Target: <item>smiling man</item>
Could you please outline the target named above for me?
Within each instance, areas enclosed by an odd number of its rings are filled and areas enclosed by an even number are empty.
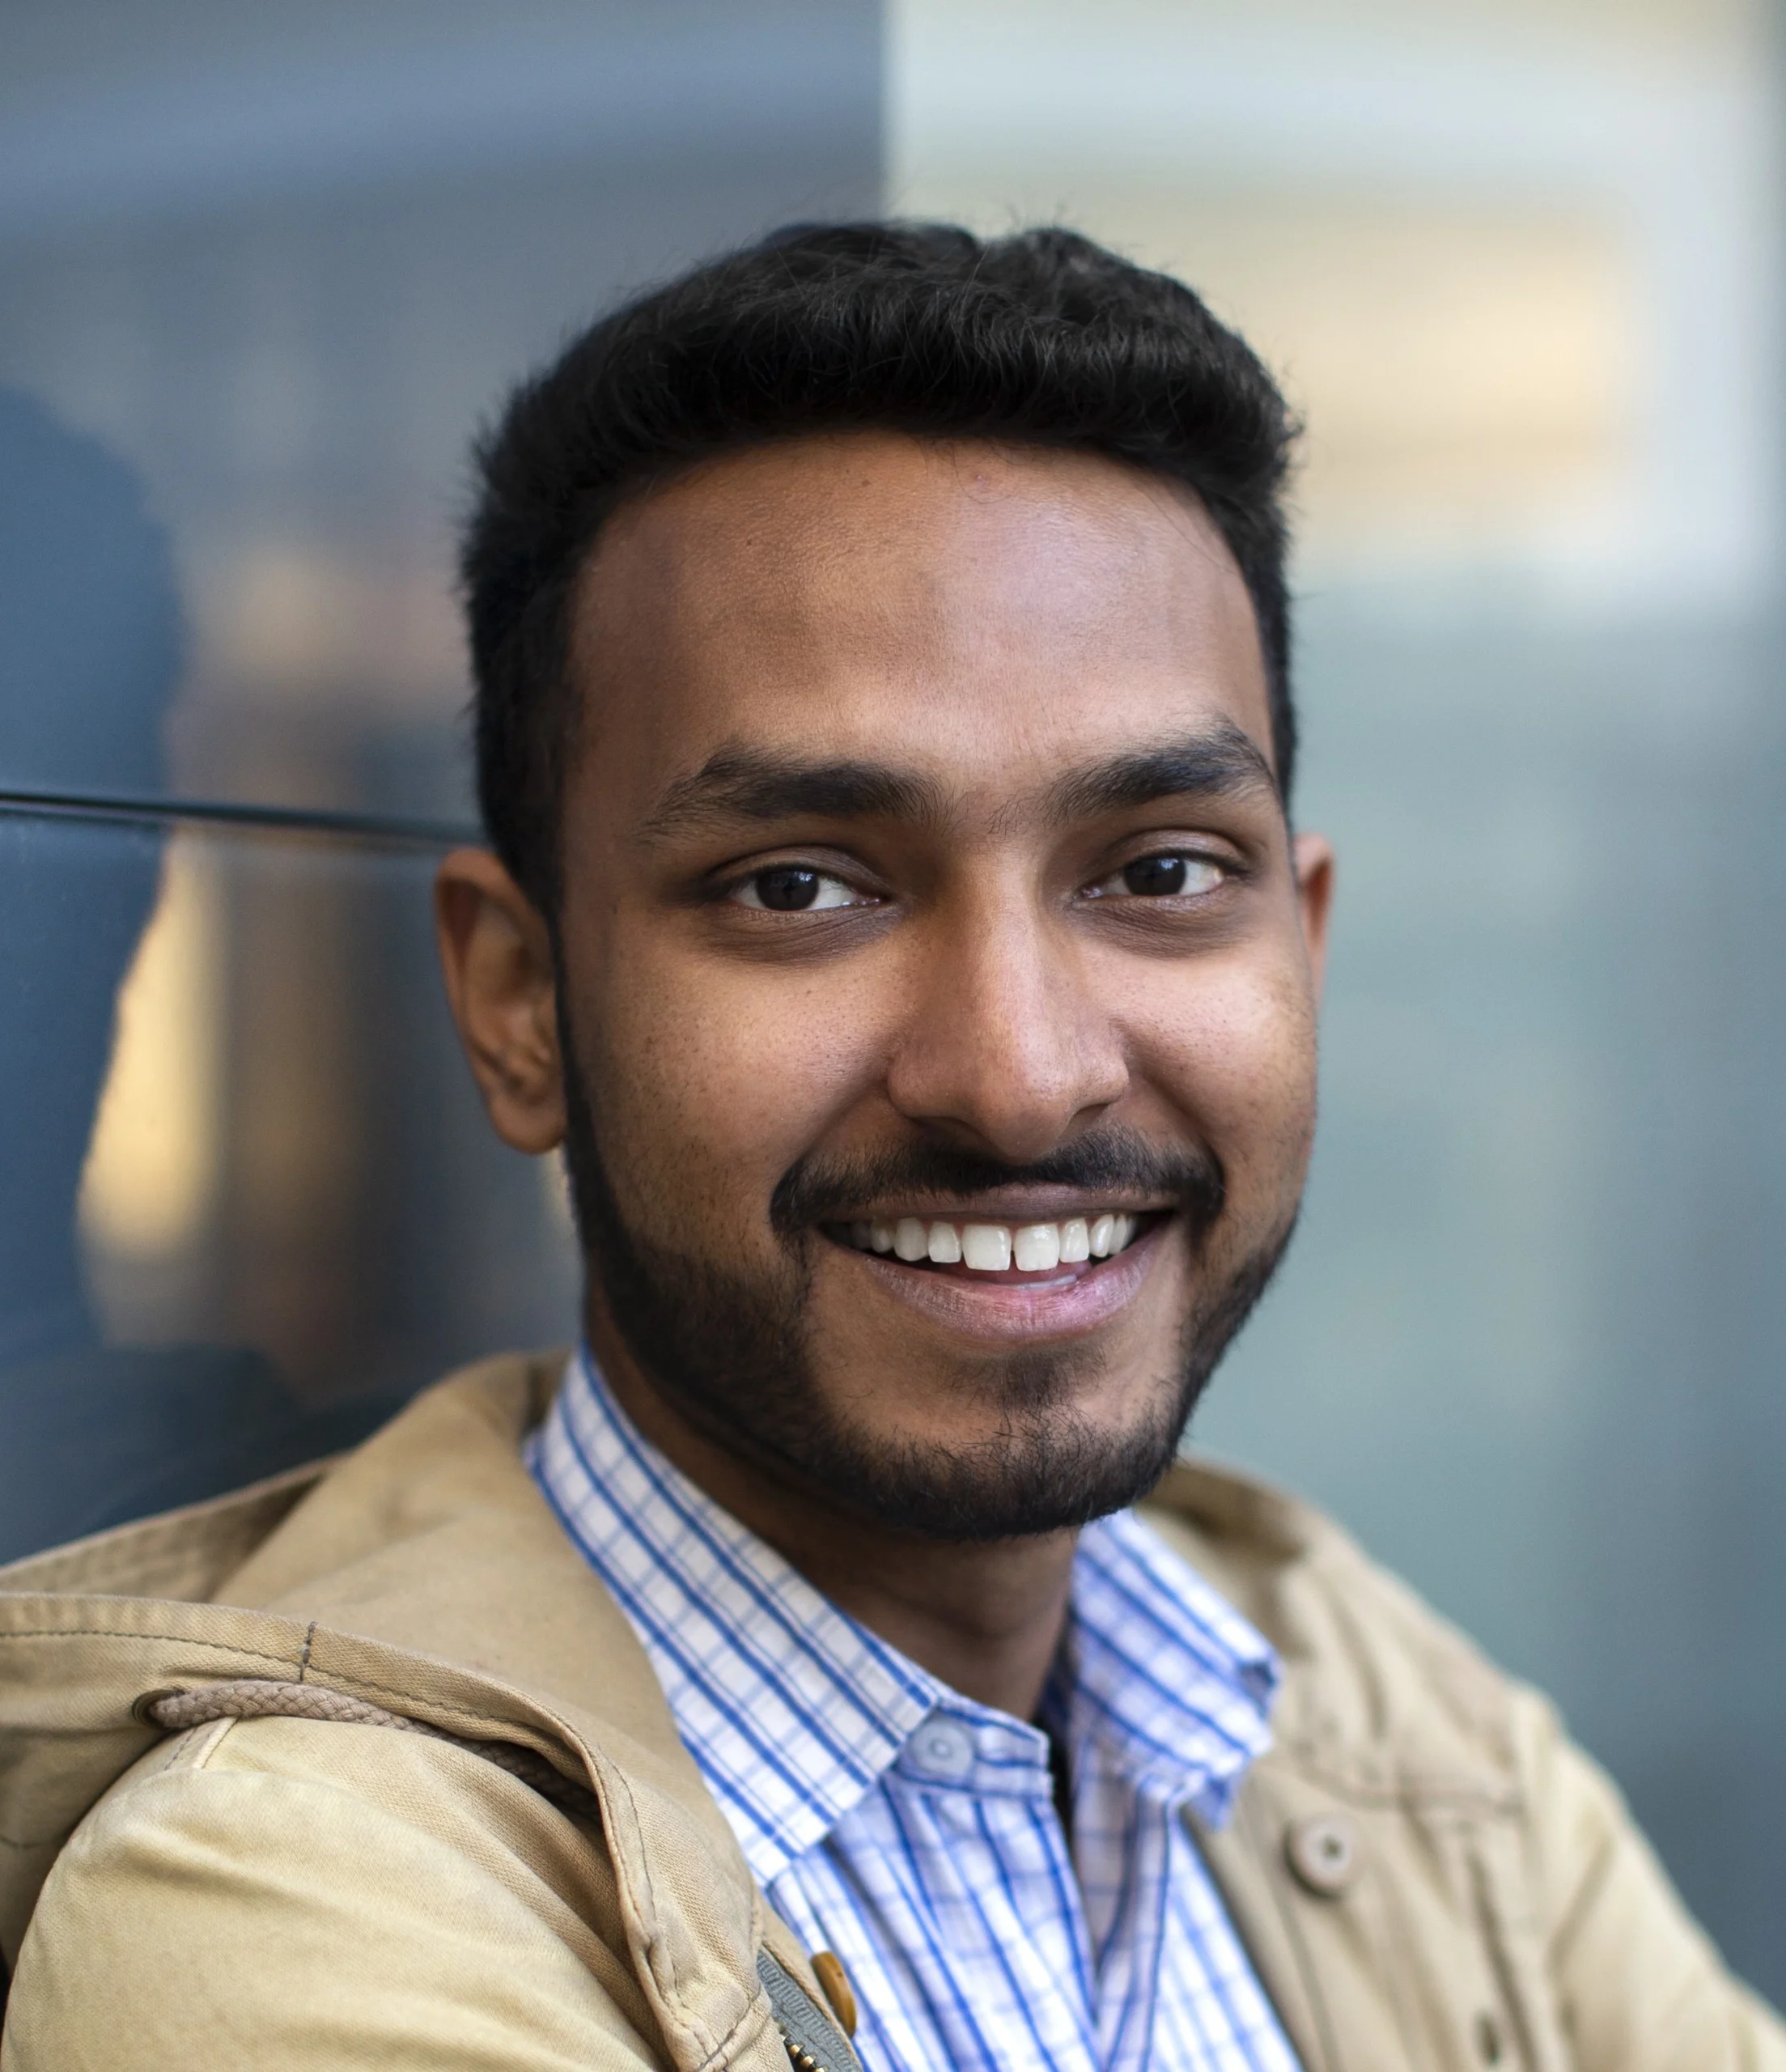
[[[466,556],[487,849],[449,857],[438,888],[448,991],[494,1127],[516,1148],[566,1153],[588,1270],[584,1343],[573,1357],[499,1360],[442,1385],[349,1460],[4,1572],[5,1826],[22,1844],[0,1889],[0,1930],[18,1966],[6,2072],[161,2066],[172,2051],[268,2066],[1009,2072],[1432,2072],[1505,2062],[1555,2072],[1712,2072],[1786,2065],[1786,2040],[1689,1924],[1611,1790],[1551,1717],[1305,1509],[1233,1475],[1173,1463],[1197,1395],[1274,1272],[1293,1227],[1314,1127],[1316,1014],[1333,864],[1320,837],[1294,832],[1282,495],[1292,427],[1265,370],[1186,291],[1058,231],[983,244],[944,228],[797,231],[696,274],[599,325],[515,399],[487,443]]]

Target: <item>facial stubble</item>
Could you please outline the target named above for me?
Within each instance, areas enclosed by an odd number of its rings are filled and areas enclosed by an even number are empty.
[[[1294,1228],[1294,1211],[1224,1274],[1213,1267],[1226,1195],[1220,1169],[1208,1153],[1163,1154],[1120,1130],[1096,1132],[1034,1165],[1017,1169],[922,1142],[846,1166],[803,1159],[783,1178],[770,1204],[774,1263],[750,1276],[646,1235],[644,1222],[674,1228],[677,1217],[630,1216],[622,1208],[600,1144],[597,1121],[568,1028],[560,1030],[566,1076],[566,1161],[586,1266],[614,1331],[645,1380],[698,1432],[830,1505],[887,1528],[944,1542],[983,1542],[1072,1529],[1139,1501],[1169,1467],[1207,1380],[1273,1276]],[[986,1437],[967,1445],[913,1439],[895,1443],[867,1429],[830,1404],[814,1370],[810,1326],[817,1247],[831,1243],[821,1227],[858,1202],[900,1194],[932,1199],[1011,1183],[1118,1187],[1173,1195],[1191,1257],[1191,1294],[1170,1365],[1143,1393],[1143,1410],[1121,1432],[1099,1428],[1078,1408],[1106,1357],[1095,1344],[1034,1348],[964,1361],[957,1386],[986,1408]]]

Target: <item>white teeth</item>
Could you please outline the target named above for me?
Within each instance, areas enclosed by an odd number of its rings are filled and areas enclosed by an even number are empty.
[[[1012,1233],[1007,1227],[1000,1225],[969,1222],[962,1231],[962,1259],[969,1270],[981,1272],[1002,1272],[1008,1269],[1012,1263]]]
[[[894,1229],[893,1250],[902,1261],[914,1263],[927,1258],[929,1240],[926,1225],[916,1218],[909,1216],[900,1219]]]
[[[1119,1254],[1135,1239],[1140,1220],[1132,1214],[1107,1212],[1092,1219],[1079,1218],[1020,1226],[976,1222],[962,1225],[908,1216],[893,1221],[853,1221],[848,1226],[849,1240],[856,1249],[897,1255],[904,1263],[964,1263],[974,1272],[1048,1272],[1062,1264],[1073,1265]]]
[[[961,1262],[962,1249],[960,1236],[952,1223],[937,1221],[930,1225],[927,1250],[929,1260],[938,1264],[951,1264]]]
[[[1058,1225],[1045,1224],[1019,1228],[1015,1233],[1013,1246],[1014,1263],[1020,1271],[1049,1271],[1060,1263],[1061,1234]]]

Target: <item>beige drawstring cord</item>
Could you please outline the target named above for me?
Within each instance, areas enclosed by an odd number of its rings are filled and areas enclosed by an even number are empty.
[[[467,1739],[321,1685],[249,1679],[145,1696],[134,1708],[139,1717],[172,1733],[222,1720],[285,1717],[375,1726],[414,1733],[436,1739],[494,1764],[565,1811],[588,1819],[600,1819],[596,1802],[590,1789],[565,1776],[538,1751],[515,1743]]]

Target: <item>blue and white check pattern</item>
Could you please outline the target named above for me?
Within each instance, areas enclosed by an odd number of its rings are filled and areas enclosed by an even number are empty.
[[[583,1354],[529,1449],[529,1466],[564,1526],[626,1611],[659,1675],[679,1729],[767,1896],[808,1949],[835,1952],[854,1985],[861,2017],[855,2043],[867,2072],[1296,2072],[1296,2059],[1214,1888],[1184,1815],[1222,1820],[1249,1762],[1264,1747],[1277,1665],[1267,1645],[1192,1569],[1130,1514],[1101,1521],[1081,1535],[1067,1634],[1041,1710],[1047,1732],[963,1698],[819,1595],[781,1556],[708,1498],[638,1433]],[[1048,1734],[1067,1752],[1073,1811],[1071,1847],[1055,1808]]]

